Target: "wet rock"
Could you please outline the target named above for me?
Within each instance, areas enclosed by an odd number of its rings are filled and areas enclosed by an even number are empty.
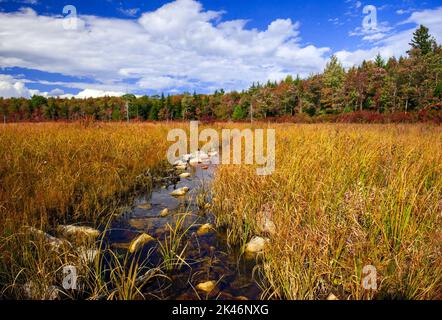
[[[160,217],[166,217],[169,213],[169,212],[168,208],[164,208],[160,213],[160,215],[159,213]]]
[[[188,165],[179,165],[175,167],[177,170],[186,170],[187,166]]]
[[[145,233],[142,234],[136,238],[130,243],[129,250],[130,253],[133,253],[137,251],[142,248],[145,244],[151,241],[152,241],[156,240],[151,236]]]
[[[182,173],[178,176],[181,178],[187,178],[191,176],[192,175],[188,172],[183,172],[185,173]]]
[[[84,226],[66,225],[59,225],[57,228],[58,231],[65,236],[70,238],[75,239],[76,242],[87,241],[95,241],[98,236],[100,235],[100,231],[96,229],[89,227]]]
[[[198,284],[196,287],[199,290],[204,292],[209,293],[214,290],[216,286],[216,282],[212,280],[204,282]]]
[[[141,209],[145,210],[148,210],[152,208],[152,205],[149,203],[143,203],[145,204],[141,204],[136,207]]]
[[[178,189],[177,189],[171,192],[170,194],[171,196],[175,196],[176,197],[185,195],[189,190],[189,188],[187,187],[183,187]]]
[[[197,231],[197,235],[201,236],[207,234],[213,230],[213,225],[209,223],[207,223],[200,226]]]
[[[269,239],[261,237],[255,236],[246,244],[245,251],[247,253],[255,253],[262,252],[269,241]]]
[[[340,300],[332,293],[330,293],[328,297],[327,296],[326,300]]]

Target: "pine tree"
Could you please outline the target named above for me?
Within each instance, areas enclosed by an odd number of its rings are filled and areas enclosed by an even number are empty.
[[[413,33],[413,37],[410,43],[409,44],[412,48],[413,49],[419,49],[422,54],[424,55],[432,51],[435,45],[435,39],[429,34],[429,30],[426,26],[420,25],[420,27]]]

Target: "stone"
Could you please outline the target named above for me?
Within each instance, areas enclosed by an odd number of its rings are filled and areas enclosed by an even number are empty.
[[[74,237],[78,240],[90,240],[95,241],[96,237],[97,239],[100,234],[100,231],[96,229],[89,227],[84,226],[68,225],[59,225],[57,228],[58,231],[64,235],[68,237]]]
[[[255,253],[262,252],[269,241],[269,239],[257,236],[255,236],[247,243],[245,248],[245,252],[250,253]]]
[[[210,293],[216,286],[216,282],[212,280],[204,282],[198,284],[196,287],[197,289],[207,293]]]
[[[143,203],[145,204],[141,204],[136,207],[142,209],[144,210],[148,210],[151,209],[152,205],[149,203]]]
[[[187,166],[188,165],[179,165],[175,167],[177,170],[186,170]]]
[[[145,244],[151,241],[152,241],[156,240],[151,236],[145,233],[143,233],[132,241],[129,247],[129,252],[132,253],[136,252],[137,251],[142,248]]]
[[[159,213],[160,217],[166,217],[169,213],[169,212],[168,208],[164,208],[160,213],[160,215]]]
[[[197,235],[201,236],[206,234],[213,230],[213,225],[209,223],[207,223],[200,226],[197,231]]]
[[[189,190],[189,188],[187,187],[184,187],[177,189],[171,192],[170,195],[174,196],[176,197],[185,195]]]
[[[330,293],[328,297],[327,296],[326,300],[340,300],[332,293]]]
[[[178,176],[181,178],[187,178],[191,176],[192,175],[188,172],[183,172],[185,173],[182,173]]]

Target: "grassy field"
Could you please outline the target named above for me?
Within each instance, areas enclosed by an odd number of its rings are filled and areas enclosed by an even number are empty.
[[[221,166],[214,184],[215,208],[219,225],[228,227],[229,241],[243,246],[252,236],[262,233],[259,220],[270,219],[276,227],[264,255],[264,286],[266,298],[305,299],[327,298],[331,292],[340,299],[400,298],[405,299],[425,299],[442,298],[442,128],[422,125],[323,125],[277,126],[276,157],[276,171],[270,176],[257,176],[252,168],[244,166]],[[377,291],[365,291],[361,285],[363,265],[374,265],[377,271]]]
[[[229,243],[243,247],[253,236],[260,235],[270,238],[263,256],[263,267],[260,272],[264,298],[289,299],[325,299],[332,293],[340,299],[402,298],[407,299],[442,299],[442,127],[422,125],[341,125],[337,124],[293,125],[276,125],[276,171],[270,176],[258,176],[252,166],[220,165],[213,186],[214,199],[212,205],[219,227],[227,227]],[[23,285],[34,281],[36,299],[47,298],[49,285],[60,281],[60,268],[79,260],[79,254],[68,247],[56,252],[49,251],[42,240],[24,231],[24,226],[32,226],[51,234],[58,224],[79,223],[93,227],[102,226],[137,188],[149,188],[148,182],[142,180],[146,170],[156,171],[166,156],[168,131],[173,125],[161,124],[117,124],[96,123],[91,125],[48,123],[44,124],[11,124],[0,126],[0,279],[1,297],[24,298]],[[98,261],[82,274],[89,298],[105,297],[123,299],[138,298],[140,293],[134,282],[141,270],[138,265],[128,268],[116,260],[110,279],[102,279],[102,266]],[[376,292],[362,289],[362,268],[366,265],[376,266],[378,280]],[[259,225],[263,218],[273,221],[277,232],[265,233]],[[121,290],[109,292],[104,281],[113,281],[113,287]],[[228,127],[248,127],[234,124]],[[67,295],[66,298],[86,298]]]

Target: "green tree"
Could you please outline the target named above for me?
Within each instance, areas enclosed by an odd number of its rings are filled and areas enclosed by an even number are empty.
[[[424,55],[432,51],[435,46],[436,43],[434,37],[433,37],[429,34],[429,30],[426,26],[420,25],[420,27],[413,33],[413,37],[410,43],[409,44],[412,48],[413,49],[418,49]]]

